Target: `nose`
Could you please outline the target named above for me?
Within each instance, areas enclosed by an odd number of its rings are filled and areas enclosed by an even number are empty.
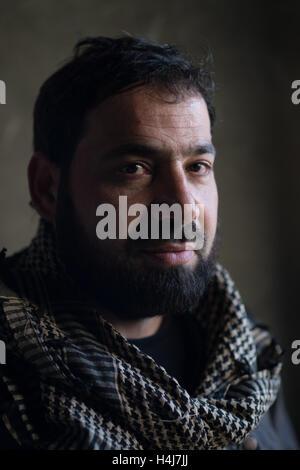
[[[164,172],[157,178],[157,182],[154,189],[155,191],[155,195],[152,203],[159,204],[165,203],[169,205],[176,203],[181,205],[182,213],[183,213],[185,205],[189,205],[189,209],[191,209],[191,219],[194,220],[197,216],[197,209],[196,204],[197,202],[194,197],[191,190],[191,186],[187,178],[185,171],[179,163],[170,167],[166,168]]]

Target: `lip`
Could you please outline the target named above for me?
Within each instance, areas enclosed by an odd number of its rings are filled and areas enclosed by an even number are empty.
[[[195,251],[188,246],[189,245],[167,244],[163,244],[165,245],[157,246],[156,246],[152,248],[144,250],[142,251],[149,253],[155,253],[174,252],[193,251]]]
[[[154,248],[147,250],[142,250],[145,254],[154,260],[158,261],[163,264],[168,265],[185,264],[189,262],[195,255],[194,249],[188,249],[184,246],[173,245],[171,244],[169,245],[165,245],[160,247],[158,246]]]

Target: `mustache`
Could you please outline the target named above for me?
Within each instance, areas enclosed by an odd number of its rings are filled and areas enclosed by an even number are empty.
[[[203,241],[201,248],[195,248],[195,251],[200,251],[206,246],[206,235],[202,228],[193,220],[185,225],[175,226],[175,222],[173,218],[161,219],[159,222],[155,238],[151,238],[151,221],[148,225],[148,229],[146,232],[146,238],[140,238],[134,239],[128,238],[128,245],[131,245],[133,249],[142,249],[155,248],[155,246],[161,246],[165,243],[171,243],[179,246],[188,245],[192,248],[193,244],[202,237]],[[167,238],[164,229],[164,224],[168,224],[169,228],[169,232]],[[186,233],[195,234],[193,237],[187,237]],[[139,223],[135,230],[140,230]]]

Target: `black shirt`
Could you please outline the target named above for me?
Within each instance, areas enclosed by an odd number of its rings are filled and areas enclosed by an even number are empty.
[[[202,332],[199,325],[191,315],[185,315],[180,317],[165,316],[159,330],[154,334],[144,338],[132,339],[128,339],[129,342],[135,345],[145,353],[153,358],[157,363],[165,368],[168,374],[176,378],[181,386],[182,386],[192,395],[196,384],[199,383],[199,376],[203,370],[205,357],[202,339]]]

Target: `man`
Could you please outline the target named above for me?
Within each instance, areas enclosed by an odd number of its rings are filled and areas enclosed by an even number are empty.
[[[41,88],[34,110],[34,153],[27,169],[32,205],[40,217],[38,232],[29,247],[1,261],[1,337],[7,346],[7,365],[1,368],[1,422],[4,446],[31,449],[157,449],[182,450],[260,448],[293,448],[297,445],[287,416],[279,399],[281,359],[281,350],[266,329],[250,318],[229,273],[217,261],[219,232],[218,219],[218,194],[214,175],[215,153],[211,134],[216,116],[210,97],[214,84],[203,63],[196,67],[184,59],[175,48],[127,36],[117,39],[100,37],[83,40],[76,45],[74,57],[46,81]],[[181,228],[194,227],[193,237],[189,238],[183,229],[181,238],[174,235],[178,227],[173,212],[169,212],[170,234],[168,240],[163,234],[164,217],[145,216],[135,228],[147,233],[157,223],[160,236],[131,236],[136,204],[150,210],[155,204],[190,209],[187,219],[180,220]],[[104,220],[111,206],[116,220]],[[125,236],[115,236],[120,226],[125,224]],[[196,244],[201,231],[203,244]],[[119,204],[126,199],[126,210]]]

